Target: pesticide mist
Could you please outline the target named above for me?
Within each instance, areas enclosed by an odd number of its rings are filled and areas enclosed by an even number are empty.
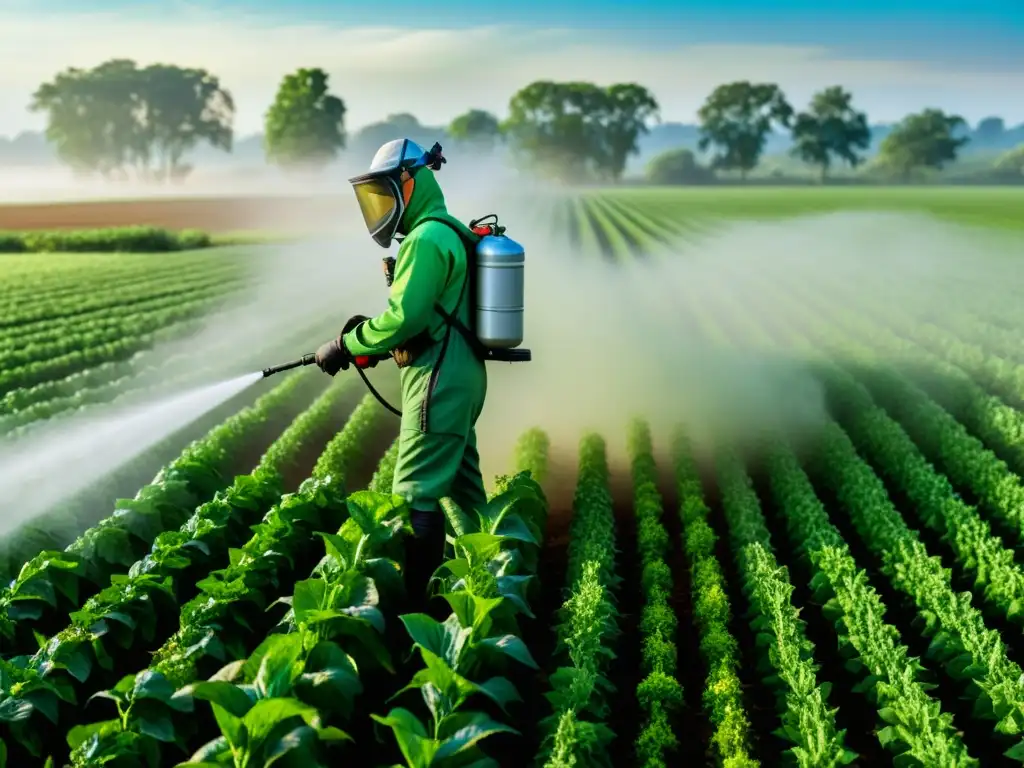
[[[669,466],[663,450],[675,425],[685,425],[700,451],[728,442],[741,449],[770,427],[783,426],[793,435],[812,434],[828,419],[823,389],[805,366],[806,351],[779,338],[812,330],[824,308],[844,305],[872,315],[873,302],[886,301],[922,318],[949,312],[949,285],[956,285],[962,312],[983,304],[992,283],[1021,282],[1008,255],[1020,252],[1020,241],[945,224],[924,216],[841,212],[765,223],[698,222],[700,232],[669,246],[652,246],[648,256],[617,260],[570,245],[567,235],[551,232],[560,194],[544,183],[525,179],[496,162],[453,157],[439,175],[451,212],[465,222],[494,212],[526,251],[526,347],[533,351],[532,363],[488,365],[488,399],[477,430],[483,471],[488,479],[509,469],[514,441],[529,426],[542,426],[551,438],[553,471],[575,471],[577,444],[584,431],[597,430],[607,437],[610,461],[621,471],[628,420],[639,415],[650,421],[663,469]],[[350,315],[375,315],[386,307],[388,293],[380,262],[398,249],[383,250],[368,237],[351,192],[340,185],[336,208],[320,205],[325,217],[305,240],[240,248],[233,257],[247,260],[250,287],[205,320],[196,334],[150,351],[129,388],[142,393],[130,405],[101,405],[51,420],[0,447],[0,486],[8,512],[0,527],[12,528],[146,450],[149,446],[250,386],[265,390],[277,381],[255,382],[249,372],[296,359],[338,333]],[[369,374],[378,387],[398,379],[394,366],[382,365]]]
[[[62,423],[38,430],[28,438],[13,444],[0,446],[0,497],[5,501],[0,520],[0,535],[7,533],[98,479],[235,396],[258,381],[262,374],[258,372],[199,388],[153,402],[129,407],[75,423],[72,427]]]
[[[599,252],[572,252],[566,239],[546,236],[540,228],[511,231],[527,248],[526,338],[523,345],[533,350],[532,363],[489,367],[489,399],[479,426],[482,459],[488,474],[504,471],[511,459],[512,441],[527,427],[537,425],[547,430],[563,469],[574,472],[578,440],[587,429],[606,435],[610,460],[623,471],[627,420],[638,415],[649,419],[662,463],[668,468],[667,441],[676,425],[685,425],[699,453],[727,443],[741,449],[772,428],[782,427],[792,437],[813,436],[828,418],[823,388],[806,366],[808,349],[779,340],[803,338],[836,305],[869,312],[883,301],[917,317],[940,317],[949,311],[950,285],[962,297],[958,312],[981,306],[994,283],[1022,282],[1009,255],[1022,253],[1020,240],[954,226],[924,216],[881,213],[833,213],[766,223],[722,224],[711,233],[652,251],[648,258],[611,262]]]

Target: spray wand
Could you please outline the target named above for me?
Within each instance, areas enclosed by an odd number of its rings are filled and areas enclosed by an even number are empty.
[[[315,353],[308,353],[297,360],[287,363],[263,369],[262,374],[265,378],[277,373],[295,368],[309,365],[315,363]]]
[[[374,356],[357,356],[354,360],[356,370],[370,391],[384,407],[396,415],[401,416],[401,412],[389,404],[372,385],[364,373],[364,368],[368,367],[372,360],[383,360],[388,359],[390,355],[378,355]],[[315,353],[308,353],[297,360],[287,363],[263,369],[262,373],[264,378],[283,371],[316,363]]]

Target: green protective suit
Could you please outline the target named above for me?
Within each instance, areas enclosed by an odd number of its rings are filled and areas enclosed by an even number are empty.
[[[434,304],[438,304],[470,327],[471,298],[466,285],[468,257],[461,238],[445,223],[423,220],[428,217],[444,218],[473,239],[470,229],[448,214],[443,194],[432,171],[424,169],[416,174],[414,188],[399,228],[407,234],[398,251],[387,310],[357,326],[342,338],[352,356],[387,354],[426,328],[435,342],[410,365],[400,369],[402,399],[398,457],[392,491],[406,499],[413,510],[437,511],[439,498],[450,495],[461,507],[476,508],[486,502],[474,427],[483,407],[487,386],[485,363],[478,359],[462,334],[454,327],[449,329]],[[446,330],[449,336],[446,350],[438,366]]]

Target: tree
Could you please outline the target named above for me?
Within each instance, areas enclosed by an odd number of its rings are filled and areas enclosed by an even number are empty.
[[[714,174],[707,168],[699,164],[693,151],[686,148],[679,148],[660,153],[649,161],[646,170],[646,175],[650,183],[672,185],[703,184],[713,182]]]
[[[283,77],[273,103],[265,116],[264,148],[268,162],[282,166],[321,167],[336,156],[346,143],[344,120],[346,108],[342,100],[328,92],[328,75],[321,69],[304,68]]]
[[[221,87],[219,79],[202,69],[186,68],[157,64],[145,68],[141,73],[141,89],[144,108],[141,146],[145,147],[147,171],[151,155],[155,155],[156,165],[154,176],[158,180],[183,178],[192,169],[181,162],[186,152],[192,149],[201,141],[228,152],[232,150],[234,105],[231,94]]]
[[[99,173],[105,177],[124,176],[124,165],[145,151],[139,131],[138,113],[141,108],[141,99],[138,93],[138,72],[132,60],[109,60],[92,70],[69,68],[57,75],[53,81],[40,85],[33,95],[29,110],[47,113],[46,139],[55,146],[58,158],[79,174]]]
[[[1005,123],[1002,118],[993,116],[982,119],[976,126],[972,139],[976,144],[989,144],[997,142],[1002,137],[1005,132]]]
[[[454,140],[471,145],[480,149],[489,150],[502,138],[501,126],[498,119],[491,113],[477,109],[472,109],[454,119],[450,124],[447,130],[448,135]]]
[[[756,166],[763,151],[766,140],[774,125],[789,128],[794,112],[779,87],[773,84],[762,84],[740,81],[722,85],[715,89],[698,112],[701,135],[698,146],[702,152],[712,145],[720,150],[712,159],[712,168],[727,170],[738,170],[743,178]]]
[[[132,60],[115,59],[105,62],[90,70],[70,68],[58,74],[52,82],[41,84],[34,94],[30,110],[47,113],[46,139],[55,145],[59,159],[78,173],[99,173],[107,178],[126,176],[125,166],[134,166],[142,179],[183,178],[190,168],[180,163],[185,153],[201,140],[226,151],[231,149],[234,108],[231,96],[208,71],[157,64],[140,70]],[[158,163],[155,169],[150,166],[155,157]]]
[[[871,135],[866,115],[853,109],[851,103],[853,95],[839,86],[833,86],[813,95],[809,110],[797,114],[791,131],[795,144],[792,153],[805,162],[819,167],[823,182],[835,158],[844,161],[852,168],[856,168],[863,160],[855,150],[865,150],[870,145]]]
[[[947,164],[955,161],[959,149],[968,142],[970,138],[956,135],[967,126],[961,116],[949,115],[938,109],[927,109],[922,112],[908,116],[896,126],[880,145],[879,162],[883,166],[908,181],[915,170],[925,168],[940,170]]]
[[[636,143],[639,136],[648,131],[647,121],[657,116],[658,103],[644,87],[634,84],[618,84],[605,88],[586,82],[535,81],[514,94],[509,104],[509,116],[502,126],[515,151],[549,174],[567,180],[581,180],[591,177],[616,180],[622,175],[628,155],[637,151]]]
[[[607,105],[605,109],[607,116],[603,122],[604,128],[602,132],[605,146],[603,168],[615,180],[621,179],[629,155],[637,152],[637,141],[640,136],[649,133],[648,122],[658,120],[659,105],[653,95],[645,88],[636,84],[629,84],[615,84],[606,89]]]

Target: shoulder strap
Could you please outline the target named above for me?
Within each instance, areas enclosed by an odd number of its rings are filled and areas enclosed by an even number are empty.
[[[421,222],[434,221],[443,224],[453,231],[460,239],[467,250],[467,257],[476,249],[478,240],[474,240],[461,229],[454,224],[450,219],[437,216],[431,216],[422,218]],[[473,237],[477,237],[474,233]]]
[[[476,335],[458,318],[456,314],[471,280],[474,267],[473,258],[478,241],[472,239],[458,227],[448,219],[440,217],[426,217],[420,222],[433,221],[442,223],[454,232],[459,238],[466,250],[466,274],[460,294],[452,313],[447,312],[439,303],[435,303],[435,309],[445,320],[449,326],[454,326],[461,333],[476,355],[482,360],[487,357],[487,350]]]

